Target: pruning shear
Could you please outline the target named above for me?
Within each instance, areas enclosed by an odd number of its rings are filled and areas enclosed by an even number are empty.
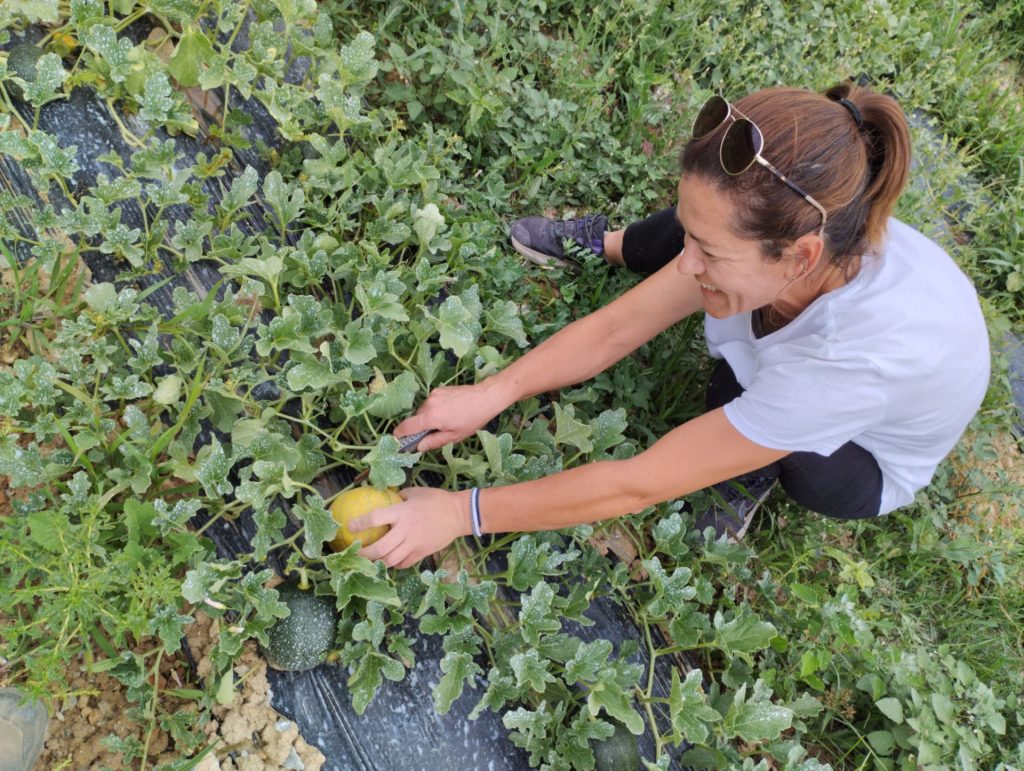
[[[398,451],[403,453],[412,452],[422,439],[438,430],[436,429],[428,429],[403,437],[399,441],[399,446]],[[354,485],[360,484],[365,481],[368,477],[370,470],[367,468],[357,474],[352,483]]]

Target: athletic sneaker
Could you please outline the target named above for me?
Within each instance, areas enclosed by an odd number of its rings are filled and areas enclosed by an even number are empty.
[[[736,543],[743,539],[759,506],[767,499],[776,481],[777,477],[768,477],[748,475],[714,485],[714,490],[724,499],[724,505],[714,505],[697,518],[696,527],[701,533],[708,527],[714,527],[715,541],[725,535],[730,542]]]
[[[578,219],[556,220],[538,216],[532,216],[513,222],[510,228],[511,241],[515,250],[536,264],[543,266],[559,265],[563,267],[578,268],[578,264],[565,254],[563,241],[570,240],[598,255],[603,254],[603,239],[607,226],[607,217],[602,214],[590,214]]]

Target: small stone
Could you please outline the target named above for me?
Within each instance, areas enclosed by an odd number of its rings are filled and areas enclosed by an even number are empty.
[[[282,765],[282,768],[291,770],[292,771],[305,771],[305,765],[299,756],[294,747],[291,747],[287,758]]]

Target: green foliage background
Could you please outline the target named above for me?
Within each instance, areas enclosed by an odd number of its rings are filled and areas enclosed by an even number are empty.
[[[579,276],[524,267],[505,245],[504,222],[531,212],[605,211],[621,225],[673,200],[676,152],[695,108],[715,90],[734,95],[779,82],[817,88],[863,73],[914,112],[919,167],[897,214],[947,247],[980,287],[995,340],[1020,323],[1024,284],[1021,89],[1009,48],[1019,27],[1012,10],[942,3],[552,2],[353,3],[304,0],[16,0],[0,6],[0,44],[30,22],[46,30],[35,81],[21,80],[0,60],[0,152],[20,162],[50,206],[0,192],[2,251],[10,270],[2,291],[4,345],[19,356],[0,370],[0,472],[17,495],[0,528],[0,654],[8,682],[60,699],[64,670],[73,659],[122,679],[136,705],[130,718],[171,732],[185,769],[196,759],[211,704],[231,697],[231,663],[284,612],[261,564],[273,553],[337,598],[339,664],[348,667],[352,703],[361,712],[385,679],[401,679],[415,660],[402,618],[445,640],[434,705],[442,713],[460,696],[501,713],[510,736],[539,767],[591,768],[591,743],[611,734],[609,718],[655,735],[659,768],[688,741],[685,764],[724,768],[1013,768],[1024,764],[1023,612],[1018,483],[982,469],[1015,418],[1002,359],[971,435],[913,507],[878,521],[850,525],[821,520],[778,500],[743,547],[717,544],[692,529],[693,515],[710,501],[702,492],[622,520],[635,561],[629,566],[595,550],[592,527],[475,542],[442,568],[389,572],[348,551],[324,557],[321,546],[333,536],[324,473],[367,466],[376,485],[421,479],[455,488],[533,478],[584,461],[628,456],[700,410],[704,356],[699,322],[683,324],[587,385],[517,406],[472,440],[431,456],[400,456],[388,430],[436,385],[482,379],[563,324],[603,304],[636,279],[590,262]],[[80,156],[38,129],[40,111],[77,87],[96,89],[133,152],[104,156],[108,177],[85,191],[71,184]],[[685,652],[700,659],[702,675],[678,676],[664,699],[626,646],[584,642],[564,630],[598,593],[615,599],[637,620],[650,658]],[[180,638],[198,608],[223,619],[211,679],[167,692],[148,675],[180,653]],[[155,271],[178,272],[203,259],[217,264],[226,282],[203,298],[178,288],[173,315],[163,319],[132,282]],[[250,146],[242,100],[253,98],[274,118],[285,144],[257,148],[273,171],[226,174],[239,149]],[[218,559],[204,530],[248,510],[260,527],[250,554]],[[109,255],[125,268],[118,283],[81,288],[74,266],[92,251]],[[225,105],[219,121],[201,129],[183,89],[215,91]],[[167,135],[207,134],[208,153],[190,163]],[[121,742],[125,762],[153,763],[145,742]],[[135,203],[148,213],[142,228],[122,223],[122,206]],[[494,551],[508,552],[508,570],[488,575],[484,565]],[[33,235],[19,231],[9,213],[33,209]],[[135,43],[133,24],[162,29],[165,37]],[[478,674],[488,681],[483,694],[464,690]],[[252,232],[254,200],[268,213]],[[214,207],[205,184],[226,194]]]

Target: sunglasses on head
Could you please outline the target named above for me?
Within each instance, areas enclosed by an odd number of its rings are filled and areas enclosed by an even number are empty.
[[[823,236],[827,215],[826,210],[817,201],[789,179],[761,155],[764,144],[763,134],[755,123],[745,116],[721,96],[716,95],[709,99],[701,109],[693,125],[692,136],[694,140],[702,139],[715,131],[728,119],[732,121],[722,137],[719,150],[721,166],[726,173],[734,176],[743,173],[755,162],[764,167],[817,210],[822,218],[818,236]]]

